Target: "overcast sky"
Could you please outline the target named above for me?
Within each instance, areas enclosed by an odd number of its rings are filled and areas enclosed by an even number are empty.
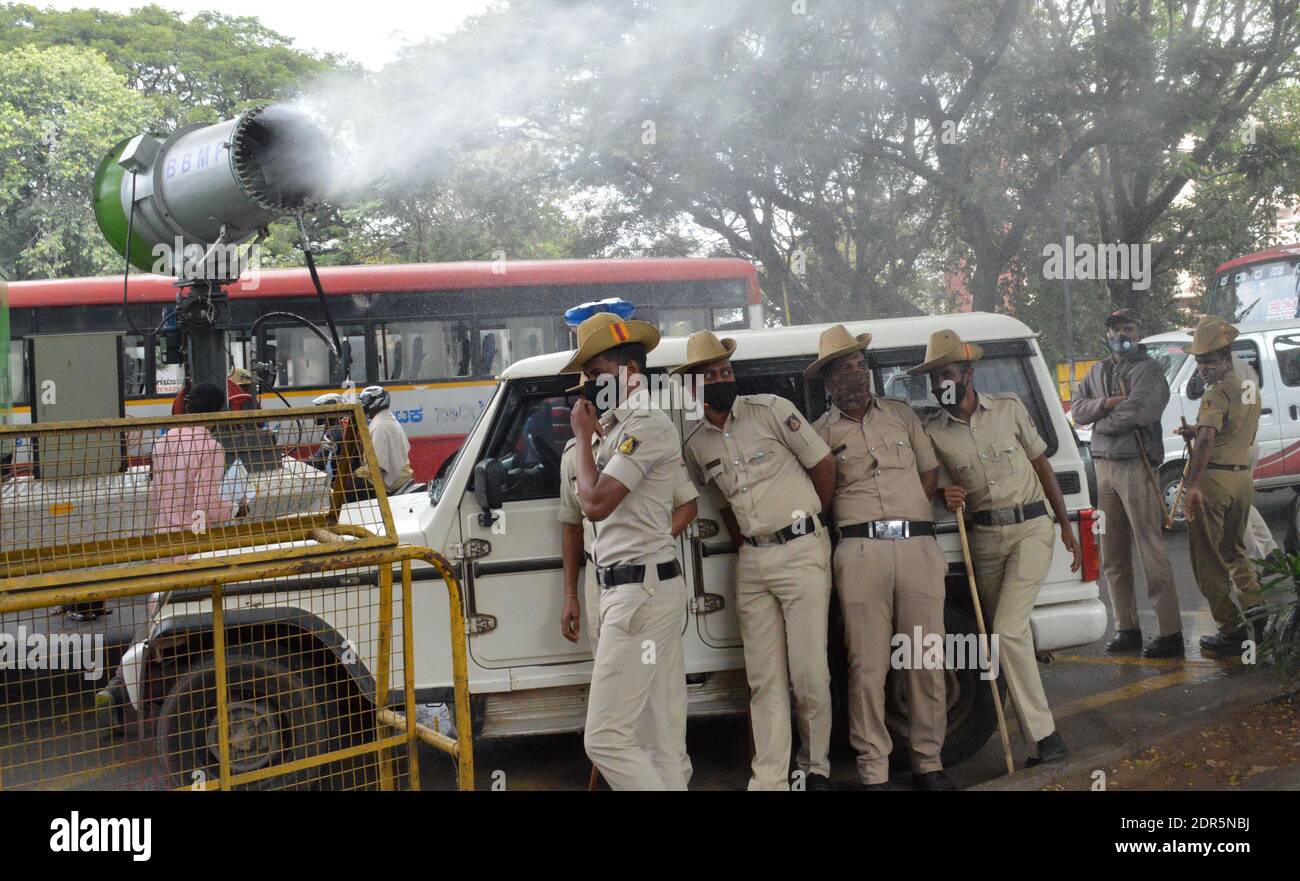
[[[216,10],[231,16],[255,16],[272,29],[291,38],[299,48],[343,54],[371,68],[380,68],[395,56],[398,49],[406,43],[415,43],[451,32],[466,18],[485,10],[492,0],[354,0],[348,3],[337,0],[222,0],[218,2],[154,0],[154,4],[190,15],[203,10]],[[65,9],[90,7],[122,12],[149,4],[136,0],[32,0],[34,5]]]

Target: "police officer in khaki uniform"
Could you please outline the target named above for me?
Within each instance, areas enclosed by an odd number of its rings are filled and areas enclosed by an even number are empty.
[[[597,652],[599,633],[599,589],[594,566],[588,565],[591,561],[590,549],[594,543],[594,525],[584,517],[577,498],[574,442],[572,438],[566,444],[560,466],[560,519],[562,526],[562,548],[564,591],[564,604],[561,617],[561,633],[566,640],[577,643],[580,634],[583,603],[585,604],[587,634],[593,658]],[[696,518],[698,491],[689,478],[683,464],[674,494],[671,533],[675,539]],[[694,770],[684,747],[681,754],[685,779],[688,784]],[[600,429],[593,438],[593,456],[599,455]],[[578,595],[578,572],[583,571],[583,595],[580,603]],[[653,721],[665,722],[665,714],[658,714]],[[643,724],[651,718],[649,714],[643,714]],[[570,391],[581,392],[581,386]]]
[[[982,347],[962,342],[955,332],[942,329],[929,337],[924,363],[907,371],[912,375],[929,374],[931,390],[941,406],[924,420],[926,431],[954,484],[942,488],[943,500],[954,513],[965,505],[974,524],[971,534],[972,560],[984,615],[997,639],[996,649],[1023,734],[1036,749],[1027,766],[1061,759],[1068,753],[1056,728],[1040,679],[1029,620],[1037,596],[1052,561],[1054,541],[1047,501],[1060,525],[1062,542],[1073,555],[1072,571],[1078,571],[1082,558],[1054,472],[1044,454],[1047,446],[1037,432],[1023,403],[1014,394],[981,394],[974,389],[974,362],[982,358]]]
[[[1190,554],[1194,574],[1219,629],[1216,634],[1200,638],[1202,653],[1214,656],[1239,654],[1247,637],[1246,621],[1232,601],[1231,588],[1235,581],[1245,611],[1260,603],[1258,575],[1246,557],[1243,540],[1254,489],[1250,461],[1261,410],[1258,384],[1252,379],[1243,380],[1232,364],[1231,344],[1239,332],[1219,316],[1210,316],[1199,322],[1187,352],[1196,358],[1197,372],[1206,384],[1195,426],[1179,430],[1185,438],[1195,440],[1185,482],[1184,505],[1188,521]]]
[[[600,312],[578,326],[578,349],[562,373],[580,370],[586,379],[583,396],[571,410],[576,497],[584,517],[593,524],[592,563],[599,588],[599,639],[595,654],[584,739],[587,754],[613,790],[684,790],[686,690],[681,638],[685,626],[686,592],[671,533],[673,497],[683,468],[679,435],[667,414],[653,405],[647,384],[646,353],[658,345],[659,333],[653,325]]]
[[[819,515],[834,494],[835,464],[828,448],[790,401],[775,395],[738,396],[730,361],[736,342],[701,330],[688,339],[687,362],[676,369],[703,399],[705,419],[686,431],[686,462],[694,480],[714,497],[739,555],[735,578],[738,614],[751,699],[750,705],[755,751],[748,789],[789,789],[790,689],[794,687],[800,742],[797,760],[807,790],[829,790],[830,690],[826,642],[830,589],[830,543],[827,529]]]
[[[858,772],[866,789],[887,789],[892,742],[885,721],[885,685],[895,633],[908,640],[943,639],[946,560],[936,541],[930,500],[938,486],[938,461],[918,417],[906,401],[873,396],[865,350],[871,339],[869,332],[855,337],[841,324],[821,334],[818,359],[805,371],[807,379],[821,378],[834,403],[813,426],[836,458],[837,472],[833,509],[837,541],[834,552],[835,585],[842,607],[850,670],[849,694],[850,738],[858,754]],[[942,769],[941,753],[947,723],[945,669],[941,666],[931,669],[906,669],[910,745],[914,789],[950,790],[955,788]]]

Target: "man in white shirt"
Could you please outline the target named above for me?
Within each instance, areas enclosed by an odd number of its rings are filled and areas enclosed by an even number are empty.
[[[411,481],[413,474],[409,461],[410,443],[403,428],[389,408],[391,401],[389,393],[379,385],[364,388],[358,398],[368,419],[372,443],[381,472],[382,482],[389,494],[399,490]],[[358,477],[373,483],[378,483],[369,472],[368,465],[364,464],[354,473]]]

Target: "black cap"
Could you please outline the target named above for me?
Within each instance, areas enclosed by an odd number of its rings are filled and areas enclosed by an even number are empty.
[[[1141,325],[1141,318],[1131,309],[1124,308],[1113,311],[1105,320],[1105,326],[1108,328],[1120,323],[1132,323]]]

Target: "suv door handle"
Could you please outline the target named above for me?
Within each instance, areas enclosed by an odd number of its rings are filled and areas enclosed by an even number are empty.
[[[1272,413],[1272,408],[1261,408],[1261,415],[1268,415]]]
[[[1300,419],[1300,413],[1298,413],[1298,409],[1297,405],[1293,404],[1289,407],[1290,416],[1292,420]]]

